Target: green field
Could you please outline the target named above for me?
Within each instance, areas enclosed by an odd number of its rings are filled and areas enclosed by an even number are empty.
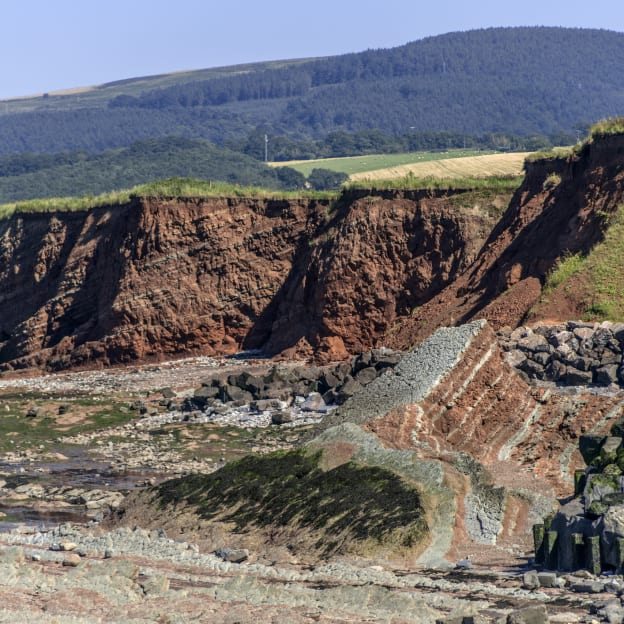
[[[394,154],[379,154],[340,158],[319,159],[302,161],[274,162],[269,164],[273,166],[289,166],[300,172],[307,177],[314,168],[322,168],[345,173],[350,176],[356,174],[399,166],[431,161],[482,155],[494,153],[490,151],[462,150],[461,149],[437,152],[417,152]]]

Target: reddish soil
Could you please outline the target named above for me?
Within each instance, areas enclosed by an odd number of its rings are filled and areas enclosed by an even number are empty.
[[[495,328],[520,325],[540,297],[542,285],[548,272],[563,254],[585,253],[604,237],[604,215],[616,211],[624,196],[624,137],[618,136],[598,140],[585,146],[578,155],[528,164],[525,181],[515,195],[506,213],[492,232],[476,260],[456,277],[449,285],[389,332],[384,339],[391,347],[407,348],[418,343],[439,326],[460,324],[475,318],[486,318]],[[578,309],[577,293],[564,302],[564,294],[541,306],[531,320],[567,320],[575,317]],[[562,181],[552,187],[548,181],[558,175]]]

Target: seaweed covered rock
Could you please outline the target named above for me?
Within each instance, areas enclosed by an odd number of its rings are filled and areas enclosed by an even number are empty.
[[[229,531],[230,538],[237,541],[237,548],[252,545],[256,551],[263,542],[272,549],[281,548],[317,559],[346,554],[400,557],[418,554],[426,545],[430,533],[422,495],[415,483],[388,469],[352,461],[325,470],[323,451],[303,450],[279,451],[258,457],[250,456],[228,464],[212,474],[195,474],[164,482],[146,491],[134,493],[117,513],[120,518],[140,500],[147,497],[171,519],[184,514],[194,518],[191,524],[208,527],[204,533],[218,533],[217,526]]]

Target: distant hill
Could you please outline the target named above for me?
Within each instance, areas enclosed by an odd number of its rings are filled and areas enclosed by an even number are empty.
[[[414,131],[454,131],[467,133],[508,132],[524,135],[570,132],[595,120],[624,113],[624,34],[602,30],[525,27],[476,30],[431,37],[388,50],[373,50],[322,59],[283,61],[127,80],[64,94],[50,94],[0,103],[0,153],[35,152],[41,153],[74,150],[96,151],[125,146],[137,140],[174,135],[195,138],[206,138],[218,144],[241,140],[259,128],[273,136],[284,135],[299,140],[319,140],[331,132],[376,129],[395,136]]]
[[[215,146],[207,141],[171,137],[160,139],[151,139],[137,142],[128,147],[109,150],[96,154],[81,152],[71,152],[58,155],[30,154],[0,156],[0,204],[25,199],[74,196],[97,194],[128,188],[157,179],[173,177],[190,177],[277,189],[288,189],[304,182],[303,176],[288,168],[273,169],[248,156]]]

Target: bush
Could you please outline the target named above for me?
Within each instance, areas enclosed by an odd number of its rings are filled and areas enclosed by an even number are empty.
[[[319,168],[313,169],[308,177],[308,181],[312,188],[316,190],[335,190],[340,188],[348,179],[348,175],[342,172],[338,172],[327,169]]]

